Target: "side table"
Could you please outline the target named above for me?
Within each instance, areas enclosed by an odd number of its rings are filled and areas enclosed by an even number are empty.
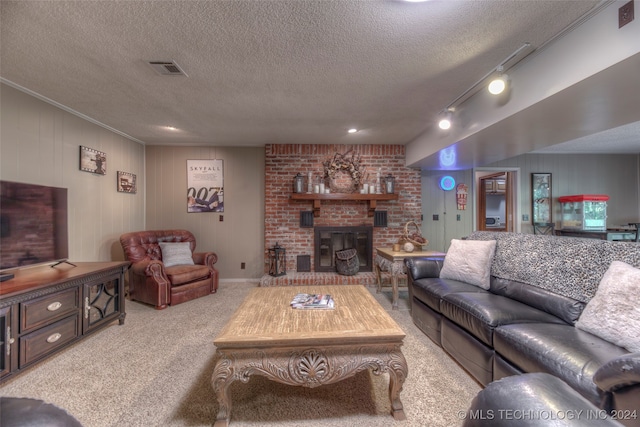
[[[374,265],[377,282],[377,291],[380,292],[381,288],[381,271],[386,271],[391,273],[392,291],[392,309],[397,311],[399,294],[398,285],[398,279],[400,275],[405,274],[405,267],[403,261],[406,258],[415,258],[435,256],[444,256],[445,253],[434,251],[415,251],[411,252],[399,251],[395,251],[391,248],[375,248],[376,252],[376,256],[374,260]]]

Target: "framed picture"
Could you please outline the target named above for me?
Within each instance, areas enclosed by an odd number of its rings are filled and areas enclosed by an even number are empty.
[[[105,153],[98,151],[88,147],[80,146],[80,170],[102,175],[105,175],[106,173],[107,158]]]
[[[131,193],[136,194],[136,175],[128,172],[118,171],[117,174],[117,191],[120,192]]]
[[[532,215],[532,223],[552,223],[552,177],[551,173],[532,173],[531,178]]]
[[[190,213],[203,212],[224,212],[224,203],[223,160],[187,160],[187,210]]]

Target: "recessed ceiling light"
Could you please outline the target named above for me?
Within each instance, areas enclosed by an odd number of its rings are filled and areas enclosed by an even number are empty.
[[[165,128],[168,130],[173,131],[177,131],[178,129],[178,128],[171,126],[166,126]]]
[[[358,132],[358,129],[354,128],[352,128],[348,130],[348,133],[354,133]]]

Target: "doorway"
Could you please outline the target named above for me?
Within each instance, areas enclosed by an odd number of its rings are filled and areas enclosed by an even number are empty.
[[[519,199],[517,190],[518,186],[518,170],[476,169],[477,198],[476,203],[476,223],[475,230],[484,231],[505,231],[512,232],[520,230],[520,224],[517,220],[519,203],[516,201]]]

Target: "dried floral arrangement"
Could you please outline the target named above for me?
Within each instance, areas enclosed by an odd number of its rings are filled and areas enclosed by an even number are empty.
[[[364,177],[365,169],[362,165],[360,156],[351,149],[343,154],[335,153],[332,159],[328,160],[323,163],[324,167],[324,177],[328,179],[331,191],[342,193],[352,193],[358,191]],[[349,179],[343,179],[346,175]]]

